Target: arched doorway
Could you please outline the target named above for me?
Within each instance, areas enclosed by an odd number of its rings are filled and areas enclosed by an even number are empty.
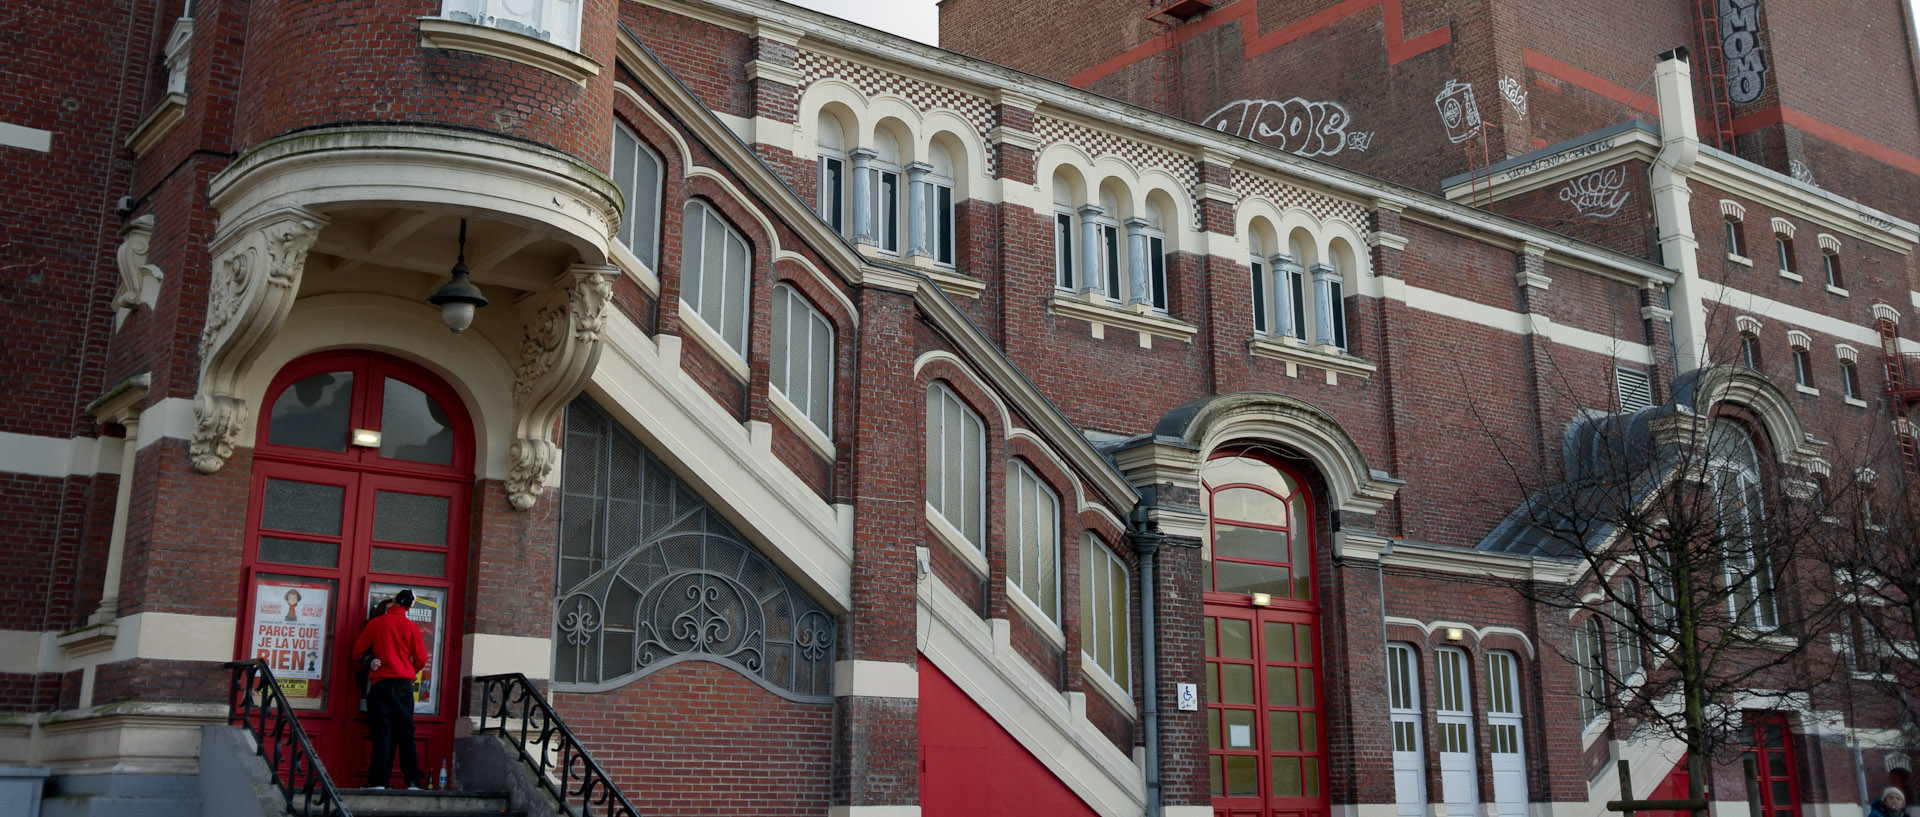
[[[1209,511],[1208,541],[1211,556],[1204,580],[1209,770],[1215,813],[1225,817],[1323,817],[1329,812],[1320,640],[1321,611],[1314,566],[1313,499],[1300,476],[1269,451],[1239,448],[1223,450],[1210,459],[1201,473]]]
[[[473,432],[465,407],[450,388],[422,368],[376,352],[319,353],[294,361],[277,374],[266,393],[256,439],[245,550],[239,655],[263,658],[272,667],[336,783],[351,787],[362,784],[368,757],[368,733],[349,649],[378,601],[410,587],[418,600],[409,615],[421,628],[432,657],[416,690],[416,732],[422,766],[433,772],[451,752],[459,658],[468,521],[473,479]]]

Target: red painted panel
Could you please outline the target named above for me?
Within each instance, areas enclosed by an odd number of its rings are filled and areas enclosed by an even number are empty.
[[[1042,814],[1052,817],[1094,816],[1096,812],[1088,806],[924,655],[919,656],[918,728],[920,743],[920,788],[922,817],[1015,817]]]

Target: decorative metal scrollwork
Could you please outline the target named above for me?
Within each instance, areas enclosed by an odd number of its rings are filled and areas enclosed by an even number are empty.
[[[785,698],[817,702],[831,700],[836,620],[721,518],[625,430],[584,397],[568,407],[563,481],[560,586],[555,613],[556,683],[584,689],[610,689],[681,661],[700,660],[731,667]]]

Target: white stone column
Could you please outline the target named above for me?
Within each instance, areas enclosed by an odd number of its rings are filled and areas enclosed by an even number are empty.
[[[1274,337],[1291,339],[1297,337],[1299,333],[1293,322],[1294,302],[1290,276],[1302,270],[1292,257],[1286,254],[1276,254],[1268,258],[1269,287],[1273,294],[1271,302],[1274,306]]]
[[[1336,269],[1327,264],[1315,264],[1309,270],[1312,276],[1313,299],[1316,305],[1314,323],[1314,345],[1331,346],[1334,342],[1332,316],[1333,303],[1331,293],[1331,283],[1340,277]]]
[[[931,186],[926,183],[926,177],[933,169],[932,165],[922,162],[913,162],[906,166],[909,183],[909,201],[908,208],[910,257],[931,257],[928,228],[932,217]]]
[[[110,624],[117,618],[118,596],[121,582],[132,494],[134,489],[140,417],[148,393],[147,376],[141,375],[120,385],[89,407],[99,423],[121,424],[125,433],[121,446],[119,472],[107,559],[102,580],[101,597],[95,611],[89,616],[89,624]],[[111,438],[98,438],[102,443]]]
[[[852,187],[853,203],[853,242],[857,245],[876,245],[872,207],[873,195],[871,173],[871,161],[879,155],[874,149],[862,147],[852,150],[848,154],[852,162],[853,183]]]
[[[1128,304],[1151,305],[1151,290],[1149,281],[1148,242],[1145,231],[1152,223],[1145,218],[1133,217],[1122,222],[1127,232],[1129,287]]]
[[[1104,293],[1104,270],[1101,263],[1101,244],[1100,225],[1095,221],[1106,212],[1098,205],[1086,204],[1079,207],[1077,211],[1081,219],[1082,237],[1082,255],[1081,259],[1082,279],[1079,291],[1083,293]]]

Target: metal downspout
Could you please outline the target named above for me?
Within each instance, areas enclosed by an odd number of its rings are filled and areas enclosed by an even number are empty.
[[[1142,687],[1144,691],[1145,763],[1147,798],[1147,817],[1160,817],[1162,810],[1162,788],[1160,767],[1159,722],[1157,652],[1155,573],[1157,554],[1165,535],[1152,525],[1149,514],[1157,505],[1150,488],[1143,492],[1143,499],[1129,514],[1127,536],[1137,555],[1139,564],[1140,618],[1142,653]]]

